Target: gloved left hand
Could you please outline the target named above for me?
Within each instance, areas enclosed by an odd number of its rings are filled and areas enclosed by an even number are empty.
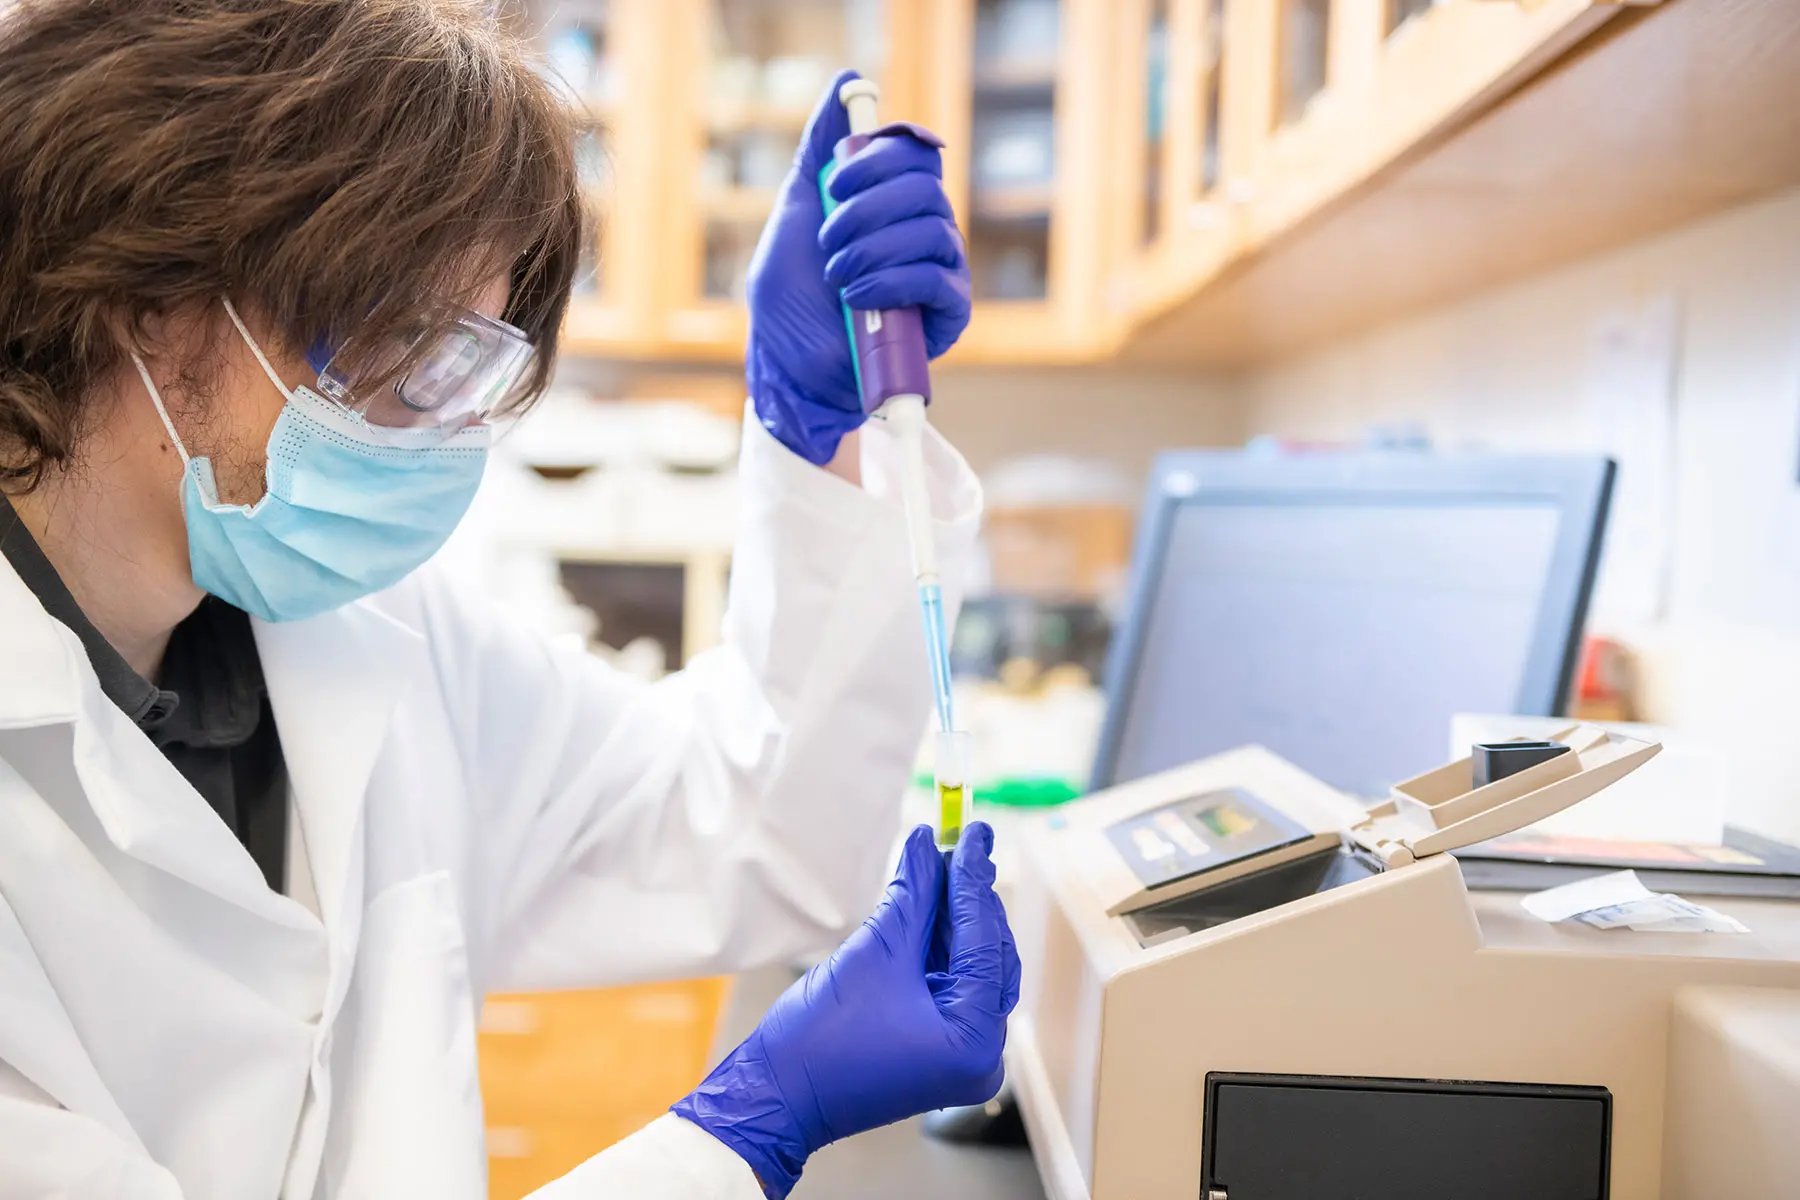
[[[827,184],[837,208],[826,220],[818,177],[849,130],[848,116],[837,98],[840,87],[858,73],[846,70],[835,78],[811,118],[752,261],[747,284],[750,322],[746,359],[746,380],[758,419],[779,440],[806,460],[822,465],[835,455],[840,439],[865,421],[841,302],[859,310],[921,307],[929,357],[947,352],[968,325],[971,308],[969,272],[962,239],[943,188],[940,144],[922,130],[899,129],[879,138],[839,167]]]
[[[1020,964],[1001,902],[993,890],[992,829],[974,821],[950,855],[936,850],[928,827],[915,828],[905,846],[897,874],[876,912],[825,962],[814,967],[779,998],[755,1031],[672,1111],[711,1133],[749,1163],[769,1197],[786,1197],[810,1153],[833,1141],[934,1108],[984,1103],[1001,1087],[1006,1020],[1018,998]]]

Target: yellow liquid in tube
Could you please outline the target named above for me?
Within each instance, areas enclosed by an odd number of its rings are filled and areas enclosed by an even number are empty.
[[[959,840],[963,822],[964,785],[939,782],[937,786],[940,806],[937,840],[941,847],[954,847]]]
[[[954,847],[959,839],[965,823],[965,798],[973,800],[973,790],[970,784],[971,734],[963,730],[939,731],[936,741],[935,784],[939,801],[939,818],[936,838],[940,847]]]

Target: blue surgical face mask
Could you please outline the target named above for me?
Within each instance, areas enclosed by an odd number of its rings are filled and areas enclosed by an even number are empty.
[[[416,569],[441,547],[466,511],[480,483],[492,432],[486,425],[473,425],[447,436],[441,430],[380,427],[308,388],[287,389],[233,311],[233,323],[286,401],[267,444],[266,495],[250,506],[221,504],[210,459],[188,454],[140,357],[132,359],[184,464],[181,491],[193,579],[198,587],[266,621],[290,621],[314,616],[390,586]]]

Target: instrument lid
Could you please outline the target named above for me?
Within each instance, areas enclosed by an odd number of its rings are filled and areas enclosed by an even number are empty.
[[[1394,785],[1388,801],[1370,810],[1367,818],[1347,830],[1348,836],[1392,867],[1511,833],[1561,811],[1624,777],[1661,751],[1660,743],[1648,742],[1586,724],[1573,724],[1552,734],[1548,740],[1567,746],[1569,750],[1481,786],[1476,786],[1474,755]]]

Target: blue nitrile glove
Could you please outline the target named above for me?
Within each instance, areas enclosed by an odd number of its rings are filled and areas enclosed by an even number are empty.
[[[874,914],[826,961],[814,967],[779,998],[754,1032],[672,1111],[708,1131],[750,1164],[768,1197],[781,1198],[794,1186],[809,1155],[832,1141],[935,1108],[983,1103],[995,1094],[1003,1081],[1002,1055],[1007,1017],[1018,999],[1019,961],[1001,902],[993,890],[992,829],[977,821],[966,828],[955,851],[940,854],[927,827],[919,827],[908,837],[895,878]]]
[[[847,116],[837,97],[839,87],[858,73],[845,70],[832,83],[807,125],[797,155],[759,242],[748,273],[749,334],[746,355],[746,382],[759,420],[779,441],[807,460],[820,465],[832,459],[842,437],[864,421],[841,302],[861,310],[921,306],[928,354],[935,359],[954,344],[970,320],[970,282],[963,242],[943,188],[940,150],[922,138],[900,133],[879,138],[837,170],[827,185],[839,207],[825,220],[818,176],[850,129]]]

